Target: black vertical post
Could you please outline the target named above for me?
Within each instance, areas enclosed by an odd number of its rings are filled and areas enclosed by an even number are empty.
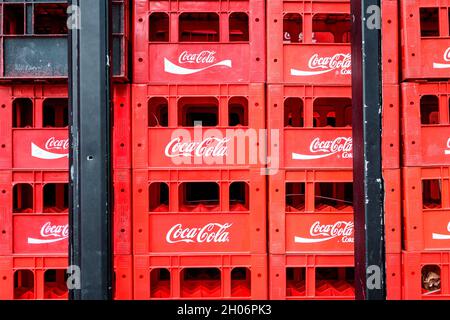
[[[110,136],[110,25],[111,5],[109,0],[71,0],[71,8],[69,16],[70,31],[69,36],[69,85],[70,119],[70,203],[69,220],[70,226],[69,257],[71,265],[79,267],[81,288],[70,289],[70,299],[90,299],[103,300],[111,298],[112,269],[111,234],[111,207]]]
[[[382,99],[381,54],[381,13],[380,0],[351,0],[352,26],[352,103],[353,115],[352,119],[354,160],[353,164],[354,188],[355,236],[355,290],[357,299],[376,300],[386,299],[385,283],[384,215],[384,195],[382,175],[381,150],[381,117]]]

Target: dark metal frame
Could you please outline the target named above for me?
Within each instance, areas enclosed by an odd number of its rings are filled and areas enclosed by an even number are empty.
[[[380,0],[365,0],[359,1],[351,0],[351,10],[353,22],[352,27],[352,121],[354,160],[353,162],[354,192],[355,250],[355,290],[357,299],[378,300],[386,298],[385,280],[384,212],[384,194],[382,174],[381,151],[381,120],[382,98],[381,57],[381,30],[367,25],[367,19],[374,14],[370,9],[377,8],[381,12]],[[379,282],[380,286],[370,289],[374,277],[380,277]]]
[[[70,264],[80,268],[81,289],[70,289],[70,299],[89,299],[104,300],[112,298],[112,267],[111,218],[112,212],[111,191],[110,110],[110,83],[111,31],[110,27],[111,15],[111,5],[109,0],[71,0],[71,4],[79,7],[80,19],[79,28],[70,30],[69,35],[69,82],[70,122],[70,207],[69,215],[70,229],[70,247],[69,254]]]

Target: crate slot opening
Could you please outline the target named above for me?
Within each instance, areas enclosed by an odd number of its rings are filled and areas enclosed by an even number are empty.
[[[221,271],[217,268],[186,268],[181,271],[181,284],[180,288],[182,297],[221,297]]]
[[[29,128],[33,127],[33,103],[31,99],[27,98],[18,98],[14,100],[12,105],[13,107],[13,128]]]
[[[154,97],[149,99],[148,104],[148,127],[168,127],[168,103],[167,99],[160,97]]]
[[[251,272],[249,268],[243,267],[237,267],[232,269],[231,274],[231,297],[251,297]]]
[[[156,268],[150,271],[150,284],[151,288],[150,290],[152,298],[166,298],[170,297],[171,283],[170,271],[165,268]]]
[[[64,98],[49,98],[44,100],[43,105],[43,127],[68,127],[68,99]]]
[[[430,125],[439,124],[440,122],[439,104],[439,100],[437,96],[435,95],[426,95],[421,97],[420,102],[421,125]]]
[[[29,184],[24,183],[14,184],[13,191],[13,213],[29,213],[33,212],[33,187]]]
[[[305,182],[287,182],[286,185],[285,208],[286,212],[296,212],[305,210]]]
[[[283,18],[283,41],[286,43],[303,43],[303,19],[301,15],[297,13],[286,13]]]
[[[354,267],[320,267],[315,270],[316,285],[315,290],[317,296],[354,296]]]
[[[67,9],[68,5],[63,3],[55,3],[51,4],[34,4],[34,34],[40,34],[59,35],[68,33],[67,24],[68,18]]]
[[[248,100],[244,97],[234,97],[229,100],[228,104],[229,116],[229,126],[248,126]]]
[[[150,27],[149,33],[150,37],[149,41],[154,42],[169,42],[169,17],[167,13],[159,12],[155,12],[150,15],[149,20],[149,29]]]
[[[184,13],[180,14],[179,19],[179,42],[219,42],[219,15],[215,13],[196,12],[198,13]]]
[[[247,14],[243,12],[232,12],[229,17],[229,38],[230,42],[243,41],[249,41],[249,18]]]
[[[421,274],[421,282],[422,292],[424,295],[433,294],[441,294],[441,270],[440,266],[436,265],[426,265],[422,267]]]
[[[304,106],[302,98],[296,98],[290,97],[292,98],[287,98],[284,102],[284,127],[304,127]]]
[[[437,37],[440,35],[439,28],[439,12],[438,8],[432,7],[426,8],[420,8],[420,25],[421,37]]]
[[[44,185],[43,192],[44,201],[43,204],[43,209],[45,213],[68,213],[68,183],[49,183]]]
[[[201,212],[218,211],[220,201],[219,184],[214,182],[186,182],[180,184],[179,189],[179,205],[180,211],[193,212]]]
[[[350,43],[351,35],[351,21],[350,14],[330,14],[322,13],[320,14],[316,14],[313,16],[312,27],[312,43]]]
[[[292,297],[293,296],[306,296],[306,267],[287,267],[286,270],[286,296]]]
[[[204,127],[214,126],[218,126],[218,111],[219,107],[217,98],[207,97],[188,97],[186,98],[182,98],[178,101],[179,119],[179,125],[181,126],[190,127],[200,125]]]
[[[441,181],[438,179],[432,179],[428,180],[422,180],[422,200],[424,209],[437,209],[442,207]]]
[[[154,182],[149,185],[148,193],[149,191],[149,212],[169,212],[169,188],[167,184],[163,182]]]
[[[8,35],[23,35],[25,32],[25,8],[23,4],[3,4],[3,34]]]
[[[30,270],[23,269],[21,270],[16,270],[14,273],[14,299],[35,299],[34,273]]]
[[[45,271],[44,276],[44,299],[68,299],[68,291],[67,284],[68,275],[64,269],[50,269]]]
[[[350,182],[322,182],[318,183],[315,183],[315,211],[320,211],[333,212],[353,209],[353,184]]]
[[[313,103],[314,117],[314,127],[351,127],[352,121],[352,103],[350,98],[316,98]]]
[[[245,182],[234,182],[230,184],[229,197],[230,211],[249,211],[249,185]]]

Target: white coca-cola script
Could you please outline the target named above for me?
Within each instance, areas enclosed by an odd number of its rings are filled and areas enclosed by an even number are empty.
[[[433,68],[436,69],[445,69],[450,68],[450,63],[439,63],[433,62]],[[443,55],[443,60],[447,62],[450,62],[450,47],[448,47],[445,51]]]
[[[170,141],[166,146],[165,151],[165,155],[170,158],[179,157],[222,157],[227,156],[227,151],[228,149],[227,144],[230,140],[230,138],[222,138],[208,137],[203,140],[199,142],[191,141],[183,142],[181,138],[177,137]]]
[[[69,234],[69,228],[68,224],[62,225],[54,225],[50,222],[45,222],[41,228],[40,233],[41,238],[36,238],[28,237],[28,244],[44,244],[57,242],[68,238]]]
[[[447,149],[445,151],[444,149],[444,154],[446,155],[450,155],[450,138],[447,139],[447,143],[446,145]]]
[[[338,74],[345,75],[351,75],[351,54],[338,53],[332,56],[324,57],[319,56],[319,54],[315,54],[311,56],[308,62],[308,68],[311,70],[300,70],[292,68],[291,73],[292,76],[311,76],[323,74],[335,70]],[[321,69],[322,70],[314,71],[317,69]]]
[[[31,155],[36,158],[48,160],[57,159],[68,157],[68,152],[60,153],[51,152],[51,150],[57,150],[64,151],[69,149],[69,139],[58,139],[54,137],[50,137],[45,143],[43,149],[36,144],[32,142],[31,145]]]
[[[232,67],[232,61],[228,59],[216,62],[216,52],[212,50],[205,50],[198,52],[192,52],[184,51],[179,55],[178,60],[178,64],[190,64],[207,65],[197,68],[188,68],[177,65],[168,59],[169,58],[164,58],[164,71],[171,74],[182,75],[188,75],[197,73],[211,68],[220,66],[230,68]]]
[[[345,159],[351,158],[353,157],[352,150],[352,137],[338,137],[333,140],[321,140],[320,138],[316,138],[311,142],[309,150],[313,154],[306,154],[292,153],[292,160],[311,160],[328,157],[337,154],[341,154],[341,157]],[[316,154],[320,152],[322,154]]]
[[[310,230],[310,237],[302,237],[294,236],[294,243],[315,243],[327,241],[336,238],[341,238],[340,242],[345,243],[353,243],[354,241],[353,235],[354,225],[352,221],[338,221],[333,224],[321,224],[320,221],[316,221],[311,225]]]
[[[447,232],[448,230],[449,234],[446,234],[432,233],[432,239],[437,240],[450,240],[450,222],[449,222],[447,226]]]
[[[182,224],[177,224],[170,228],[166,235],[166,241],[169,243],[178,243],[182,242],[189,243],[223,243],[230,242],[228,229],[232,226],[232,223],[226,223],[222,224],[218,223],[209,223],[204,226],[200,227],[195,227],[191,228],[187,227],[184,228]]]

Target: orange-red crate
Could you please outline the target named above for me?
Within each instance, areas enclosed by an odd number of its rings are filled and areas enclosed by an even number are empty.
[[[231,254],[238,253],[266,253],[266,204],[265,178],[258,170],[136,170],[133,173],[133,223],[134,237],[133,242],[135,254],[171,254],[184,253],[188,254],[221,253]]]
[[[409,167],[402,169],[403,177],[403,206],[404,248],[409,251],[450,250],[450,167],[437,167],[431,168]]]
[[[230,255],[211,254],[207,255],[182,255],[166,256],[162,255],[148,256],[134,255],[134,299],[148,299],[251,299],[262,300],[267,299],[267,283],[268,279],[266,255]]]
[[[386,300],[402,300],[402,253],[390,253],[392,254],[387,253],[385,256],[386,262],[385,266],[386,278]]]
[[[133,83],[144,84],[150,83],[154,84],[199,83],[205,84],[212,83],[238,83],[265,82],[266,69],[265,64],[265,0],[253,0],[231,1],[224,0],[202,1],[158,1],[136,0],[134,4],[133,55]]]
[[[132,85],[133,99],[132,105],[133,111],[133,168],[141,169],[146,168],[238,168],[263,167],[265,163],[265,94],[264,84],[226,84],[223,85]],[[202,128],[197,125],[201,122]]]

